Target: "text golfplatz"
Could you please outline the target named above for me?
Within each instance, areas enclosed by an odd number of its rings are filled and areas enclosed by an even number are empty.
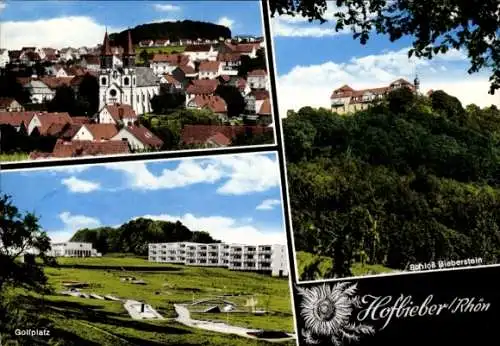
[[[415,303],[411,295],[406,296],[402,295],[396,299],[392,296],[380,296],[366,295],[362,297],[361,301],[366,307],[358,313],[357,318],[360,322],[370,319],[374,321],[385,321],[383,325],[379,330],[385,329],[394,318],[403,319],[407,318],[429,316],[437,316],[443,313],[449,313],[453,314],[460,313],[476,313],[488,311],[490,307],[490,303],[485,302],[483,298],[465,298],[455,297],[451,302],[445,303],[433,303],[434,296],[430,295],[420,304]]]

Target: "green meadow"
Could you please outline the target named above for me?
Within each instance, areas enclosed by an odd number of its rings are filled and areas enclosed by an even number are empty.
[[[43,296],[18,289],[9,292],[24,310],[36,310],[42,317],[50,320],[56,328],[55,333],[79,345],[239,345],[266,345],[266,342],[225,334],[211,332],[185,326],[175,321],[174,303],[189,303],[197,300],[220,297],[235,304],[240,312],[215,314],[193,312],[191,318],[206,320],[218,320],[236,326],[277,331],[294,332],[288,280],[251,273],[236,272],[221,268],[207,268],[151,263],[144,259],[136,257],[125,258],[113,257],[100,258],[59,258],[57,267],[45,267],[49,285],[55,290],[54,294]],[[64,290],[63,281],[75,281],[88,283],[89,287],[80,289],[83,292],[114,296],[141,301],[151,305],[166,319],[162,321],[132,320],[120,302],[66,296],[57,293]],[[120,280],[128,276],[145,281],[147,285],[138,285]],[[255,309],[267,311],[264,315],[254,315],[249,301],[256,301]],[[293,345],[295,342],[288,342],[284,345]]]

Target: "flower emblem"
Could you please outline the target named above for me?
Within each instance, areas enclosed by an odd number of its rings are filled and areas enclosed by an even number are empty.
[[[325,284],[309,288],[303,288],[297,287],[298,292],[303,298],[301,304],[301,315],[304,319],[305,327],[302,331],[304,341],[308,344],[319,344],[318,337],[329,337],[335,346],[340,346],[347,342],[357,342],[362,335],[370,335],[375,332],[374,328],[368,325],[351,323],[351,318],[354,308],[360,307],[361,303],[357,296],[356,298],[357,284],[351,284],[348,282],[343,282],[332,286]]]

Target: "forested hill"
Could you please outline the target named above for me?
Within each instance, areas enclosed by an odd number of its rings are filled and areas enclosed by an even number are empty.
[[[288,179],[296,250],[333,258],[333,268],[327,277],[352,275],[351,269],[355,263],[379,265],[394,269],[407,269],[410,264],[481,257],[485,263],[498,263],[500,259],[500,111],[494,106],[481,109],[474,105],[463,107],[457,99],[438,90],[429,97],[415,97],[412,93],[402,90],[391,93],[386,102],[350,116],[337,115],[325,109],[317,110],[307,107],[289,115],[283,125],[288,165]]]
[[[84,242],[90,242],[97,251],[104,253],[112,252],[131,253],[144,256],[148,254],[148,243],[168,242],[187,241],[203,243],[218,243],[219,241],[212,238],[209,233],[202,231],[192,231],[185,226],[180,222],[157,221],[143,218],[138,218],[124,224],[117,228],[107,227],[102,227],[91,229],[82,229],[77,231],[71,239],[71,241]]]
[[[224,26],[206,22],[183,20],[185,21],[152,23],[144,24],[137,26],[131,30],[131,34],[133,43],[136,44],[143,40],[169,39],[171,41],[177,41],[180,39],[194,39],[201,38],[208,39],[231,38],[231,33],[230,29]],[[110,35],[110,40],[117,44],[124,45],[126,42],[128,29],[119,33],[114,33]]]

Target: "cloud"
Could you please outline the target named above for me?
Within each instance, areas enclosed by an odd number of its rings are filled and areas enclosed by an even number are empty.
[[[228,27],[230,30],[235,22],[235,20],[233,20],[225,16],[222,16],[217,22],[218,25],[220,25]]]
[[[217,190],[218,194],[229,195],[240,195],[255,192],[262,192],[279,185],[279,169],[276,161],[265,155],[250,154],[252,155],[224,156],[207,159],[184,159],[173,169],[164,169],[158,174],[153,174],[144,162],[131,162],[105,166],[109,169],[123,172],[126,177],[128,187],[137,190],[148,190],[171,189],[202,183],[211,184],[218,182],[222,184]]]
[[[175,169],[164,169],[159,175],[155,175],[149,171],[145,163],[141,162],[132,162],[121,164],[105,166],[106,168],[124,172],[127,178],[129,186],[134,189],[145,190],[172,189],[200,183],[212,183],[222,178],[222,172],[213,163],[207,162],[197,162],[194,160],[182,160]]]
[[[64,179],[60,182],[67,187],[70,192],[77,193],[88,193],[99,189],[101,184],[93,182],[80,179],[77,178],[73,176],[69,178]]]
[[[287,110],[292,109],[297,110],[303,106],[322,107],[330,108],[330,98],[332,90],[346,84],[356,89],[383,86],[399,78],[413,79],[417,70],[421,81],[421,91],[426,92],[431,89],[436,90],[440,89],[459,98],[463,104],[475,103],[480,106],[488,106],[492,104],[500,105],[500,98],[488,94],[489,84],[487,78],[480,75],[470,75],[466,72],[467,58],[463,52],[457,51],[451,51],[445,55],[440,55],[431,60],[413,58],[409,59],[407,53],[409,48],[404,48],[396,51],[386,51],[382,53],[352,58],[348,61],[343,63],[328,61],[320,64],[304,66],[298,65],[294,67],[287,73],[278,77],[277,85],[278,95],[287,95],[287,97],[278,97],[281,116],[286,116]],[[433,68],[436,72],[432,73]]]
[[[281,204],[280,200],[274,199],[269,199],[262,201],[256,208],[256,210],[273,210],[275,206],[279,205]]]
[[[48,231],[48,234],[52,242],[61,242],[68,241],[73,235],[77,231],[81,229],[88,228],[93,228],[101,226],[101,222],[96,218],[91,217],[83,215],[72,215],[70,212],[66,211],[59,214],[59,218],[63,224],[63,228],[59,230],[53,231]]]
[[[7,6],[7,4],[5,2],[1,1],[0,2],[0,14]]]
[[[56,48],[90,46],[95,46],[102,41],[105,31],[105,26],[98,23],[92,18],[85,16],[69,16],[49,19],[30,21],[7,21],[2,23],[2,29],[0,33],[0,37],[4,48],[11,49],[19,49],[23,46],[50,47]],[[115,32],[123,30],[123,28],[108,28],[108,32]]]
[[[157,11],[166,12],[176,12],[181,10],[181,7],[176,5],[168,4],[154,4],[153,6]]]
[[[264,245],[281,244],[286,244],[286,236],[284,230],[262,230],[249,223],[239,222],[229,217],[217,216],[196,216],[187,212],[187,214],[174,216],[169,214],[151,215],[145,215],[140,217],[156,220],[175,222],[179,221],[193,231],[206,231],[215,239],[230,243],[236,243],[254,245],[260,244]]]

